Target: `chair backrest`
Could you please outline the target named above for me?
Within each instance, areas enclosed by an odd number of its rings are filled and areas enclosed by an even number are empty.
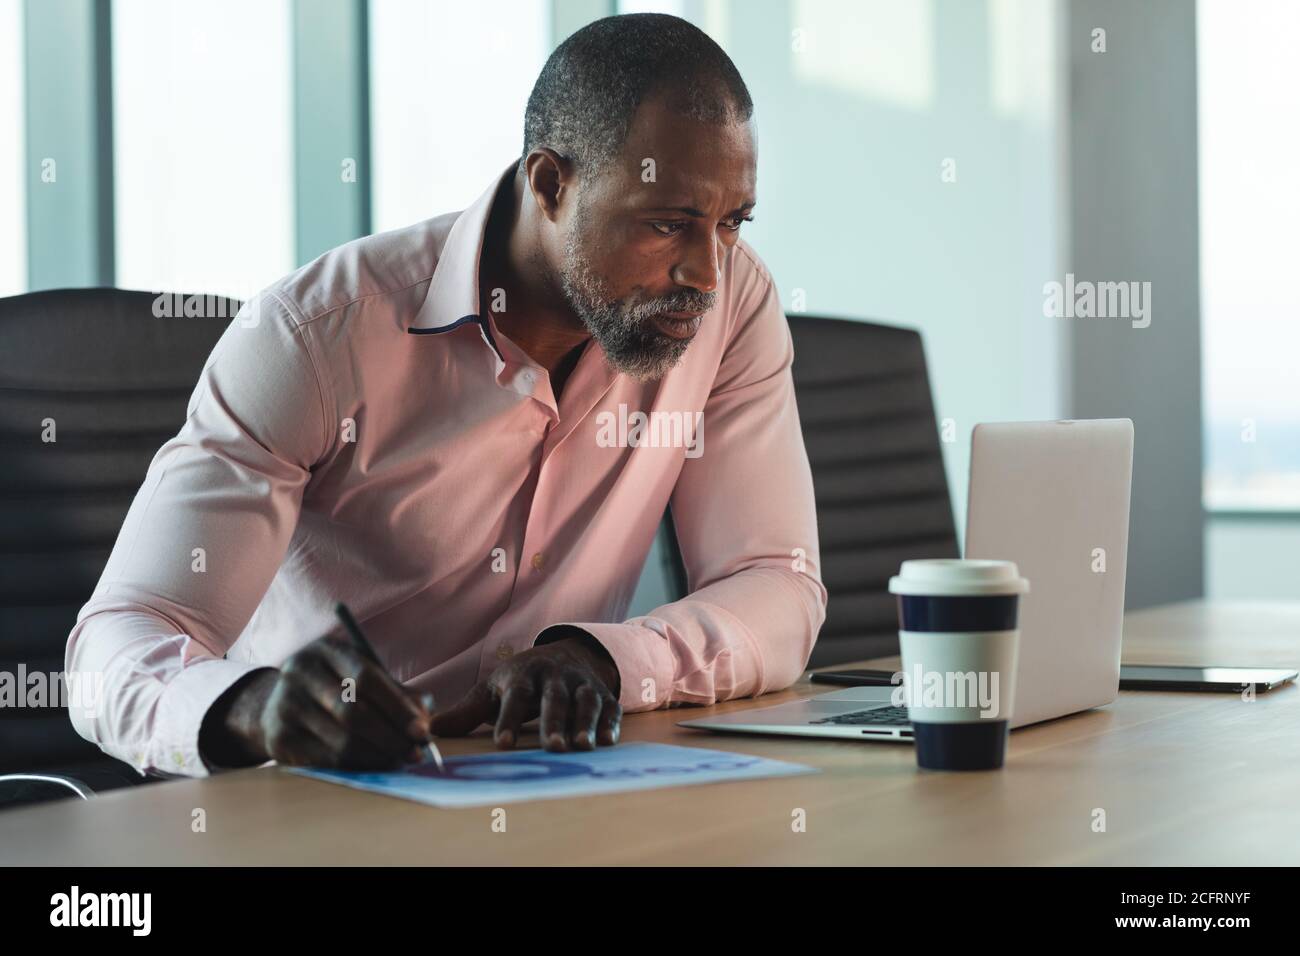
[[[888,580],[904,559],[959,556],[952,511],[921,334],[915,330],[874,323],[796,314],[788,316],[795,349],[793,376],[804,437],[814,481],[823,579],[829,594],[827,616],[809,666],[822,666],[898,652],[896,601],[887,591]]]
[[[792,371],[804,439],[814,482],[823,580],[829,595],[827,615],[809,664],[816,667],[898,653],[896,600],[887,592],[887,582],[906,558],[959,557],[953,517],[921,336],[917,331],[875,323],[795,314],[788,317],[796,353]],[[665,523],[664,558],[678,597],[684,593],[685,574],[669,521]]]
[[[105,288],[45,291],[0,299],[0,581],[0,671],[57,674],[63,671],[65,643],[79,610],[92,593],[130,505],[157,450],[183,425],[189,398],[209,353],[237,310],[237,301],[207,298],[204,318],[156,316],[156,294]],[[142,780],[133,769],[108,757],[74,732],[64,706],[33,707],[0,707],[0,774],[19,770],[69,774],[99,789]]]

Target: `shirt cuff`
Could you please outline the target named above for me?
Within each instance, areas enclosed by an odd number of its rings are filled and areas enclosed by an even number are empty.
[[[203,777],[218,769],[206,763],[199,752],[198,741],[200,729],[206,713],[219,697],[243,676],[265,667],[216,657],[189,664],[169,681],[159,701],[154,737],[147,760],[140,762],[168,775]]]
[[[619,703],[625,713],[657,709],[669,700],[673,684],[674,664],[666,637],[645,624],[563,622],[555,626],[576,627],[594,637],[612,658],[620,675]],[[538,634],[534,641],[545,632],[548,628]]]

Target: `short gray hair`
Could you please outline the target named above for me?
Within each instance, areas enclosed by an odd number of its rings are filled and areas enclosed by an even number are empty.
[[[749,121],[754,108],[748,89],[729,56],[706,33],[683,19],[663,14],[629,14],[598,19],[574,33],[556,48],[544,65],[529,98],[525,114],[523,159],[537,147],[549,147],[575,164],[579,170],[603,168],[621,153],[636,108],[652,94],[667,93],[682,112],[702,122],[718,124]]]

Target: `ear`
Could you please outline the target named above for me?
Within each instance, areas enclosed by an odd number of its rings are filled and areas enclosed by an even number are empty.
[[[573,163],[548,147],[539,147],[530,152],[525,161],[526,174],[534,200],[544,216],[553,223],[558,220],[561,205],[568,196],[576,190],[577,174]]]

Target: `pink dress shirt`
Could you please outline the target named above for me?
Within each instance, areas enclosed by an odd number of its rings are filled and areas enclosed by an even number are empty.
[[[489,207],[503,175],[469,209],[342,245],[272,285],[248,302],[213,349],[190,400],[185,425],[156,453],[98,585],[67,640],[66,669],[102,679],[103,697],[93,715],[69,709],[78,733],[143,772],[201,776],[210,773],[196,742],[204,712],[234,681],[257,667],[272,666],[335,627],[334,602],[347,602],[396,679],[449,705],[553,624],[576,624],[599,640],[618,666],[624,711],[713,702],[786,688],[803,672],[825,614],[812,484],[791,381],[792,341],[772,277],[750,248],[738,242],[724,259],[717,301],[679,365],[657,382],[642,384],[613,371],[590,340],[556,403],[547,372],[478,313],[478,260]],[[641,616],[624,619],[663,512],[670,502],[691,594]]]

